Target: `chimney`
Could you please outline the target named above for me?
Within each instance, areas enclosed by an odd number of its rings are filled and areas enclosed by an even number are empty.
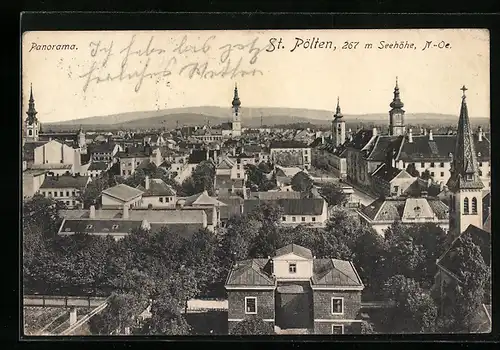
[[[145,179],[145,189],[148,190],[150,189],[150,181],[149,176],[146,176]]]
[[[412,129],[409,129],[408,136],[408,143],[413,143],[413,136]]]
[[[423,135],[426,136],[427,134],[427,129],[423,128]]]
[[[210,153],[208,147],[206,150],[206,160],[209,160],[210,158]]]
[[[375,126],[372,130],[373,136],[377,136],[377,129]]]
[[[433,141],[433,136],[432,129],[429,129],[429,141]]]
[[[93,205],[91,205],[90,208],[89,218],[94,219],[95,219],[95,214],[96,214],[95,210],[95,206]]]
[[[235,156],[236,156],[236,147],[233,147],[232,150],[232,155]]]
[[[483,137],[483,131],[481,126],[479,126],[478,129],[478,141],[481,142]]]
[[[126,203],[123,207],[123,213],[122,218],[125,219],[129,219],[129,208],[127,204]]]
[[[444,189],[444,183],[442,180],[440,183],[440,191],[443,191]]]
[[[321,137],[321,144],[325,144],[325,140],[323,134]]]

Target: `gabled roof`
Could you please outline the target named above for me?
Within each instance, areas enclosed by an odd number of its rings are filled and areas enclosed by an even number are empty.
[[[302,194],[301,192],[291,191],[271,191],[273,192],[267,191],[269,192],[250,192],[248,199],[272,200],[285,199],[298,199],[302,198]]]
[[[409,178],[413,177],[405,170],[389,166],[385,163],[382,163],[372,174],[373,177],[378,178],[384,181],[389,183],[393,180],[400,177]]]
[[[325,202],[323,198],[287,198],[283,199],[271,200],[249,199],[245,200],[244,206],[244,210],[245,214],[251,213],[253,210],[263,202],[270,202],[274,204],[282,207],[284,215],[294,215],[298,216],[305,215],[312,215],[319,216],[323,214]]]
[[[349,148],[355,149],[360,151],[364,148],[365,148],[372,138],[373,136],[373,130],[367,130],[363,129],[358,131],[358,132],[354,134],[352,140],[346,142],[346,147]]]
[[[112,153],[116,145],[115,143],[111,142],[101,142],[103,143],[98,143],[90,144],[88,147],[88,153]]]
[[[130,201],[131,200],[143,194],[143,191],[140,190],[129,186],[125,184],[119,184],[117,185],[109,188],[101,192],[104,194],[120,200],[124,202]]]
[[[217,166],[216,168],[219,169],[226,169],[228,170],[233,168],[234,166],[234,162],[229,159],[228,157],[224,157],[221,161]]]
[[[250,260],[239,261],[234,265],[230,273],[226,282],[226,286],[274,286],[276,282],[273,277],[263,270],[268,261],[267,259],[248,259]]]
[[[40,187],[42,189],[52,189],[73,188],[84,188],[88,183],[90,178],[87,176],[79,176],[64,175],[60,176],[46,176],[43,183]]]
[[[104,162],[92,162],[89,167],[88,169],[89,171],[96,170],[100,170],[104,171],[108,169],[108,163]]]
[[[283,149],[287,148],[294,149],[299,149],[308,148],[310,147],[306,144],[302,142],[294,140],[285,140],[283,141],[272,141],[269,148],[274,149]]]
[[[204,225],[201,223],[163,223],[161,224],[155,223],[150,224],[150,229],[151,233],[156,233],[161,232],[161,230],[165,228],[172,232],[176,233],[180,236],[187,239],[191,238],[196,232],[204,228]]]
[[[143,193],[143,197],[154,196],[175,196],[176,194],[175,190],[169,185],[165,183],[162,179],[149,179],[149,189],[146,190],[144,186],[140,185],[136,186],[138,187],[135,187],[145,193]]]
[[[142,220],[128,220],[116,219],[112,220],[108,219],[90,219],[65,219],[62,224],[60,230],[61,233],[97,233],[114,235],[112,234],[119,234],[130,233],[131,230],[140,228],[142,224]]]
[[[216,198],[212,197],[209,196],[206,190],[202,192],[188,197],[179,198],[183,200],[184,200],[184,205],[188,206],[197,205],[218,206],[225,206],[226,204],[217,200]]]
[[[349,261],[334,259],[314,259],[314,263],[313,270],[314,274],[311,281],[312,281],[313,286],[324,286],[347,287],[362,287],[363,284],[357,273],[353,264]]]
[[[285,246],[276,250],[274,256],[277,257],[285,255],[292,253],[298,256],[308,259],[313,259],[313,256],[311,250],[309,249],[296,244],[289,244]]]
[[[221,197],[219,195],[218,200],[226,204],[226,206],[221,207],[220,210],[220,218],[223,219],[228,219],[234,216],[241,216],[241,207],[244,203],[244,199],[239,196]]]

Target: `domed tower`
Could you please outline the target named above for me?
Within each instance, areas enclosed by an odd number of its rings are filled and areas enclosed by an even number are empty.
[[[241,102],[238,95],[238,89],[236,83],[235,85],[234,92],[234,96],[232,102],[232,137],[241,136],[241,121],[240,110]]]
[[[337,98],[337,104],[336,111],[334,115],[334,119],[332,122],[332,131],[331,129],[332,137],[333,146],[337,147],[345,143],[346,137],[346,130],[345,121],[343,117],[339,103],[339,98]]]
[[[404,118],[405,111],[402,109],[404,105],[400,98],[400,94],[398,84],[398,80],[396,76],[396,84],[394,90],[394,96],[393,100],[390,104],[391,109],[389,112],[390,119],[389,130],[389,134],[392,136],[398,136],[405,135],[406,128]]]
[[[24,136],[26,141],[38,141],[39,137],[40,129],[40,124],[36,116],[37,112],[35,108],[35,102],[33,96],[32,86],[30,86],[30,96],[28,109],[26,113],[27,117],[24,122],[25,128],[25,134]]]

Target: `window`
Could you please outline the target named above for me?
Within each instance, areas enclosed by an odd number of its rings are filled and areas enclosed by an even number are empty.
[[[344,326],[342,325],[332,325],[332,334],[344,334]]]
[[[477,214],[477,201],[476,197],[473,197],[471,203],[472,214]]]
[[[93,227],[94,226],[90,224],[86,226],[86,229],[92,229]]]
[[[332,297],[331,301],[332,313],[333,314],[343,314],[343,298],[341,297]]]
[[[159,202],[162,203],[163,203],[163,197],[159,197]]]
[[[240,170],[240,166],[241,165],[237,164],[237,170]]]
[[[429,174],[433,177],[436,175],[434,174],[436,173],[432,172]]]
[[[118,229],[118,224],[117,226],[116,224],[112,226],[113,231],[114,230]]]
[[[314,217],[312,217],[312,221],[315,222],[316,220],[316,218]]]
[[[305,156],[304,159],[305,162],[308,162],[308,156]]]
[[[302,222],[305,222],[305,219],[307,218],[303,217],[301,219]]]
[[[282,221],[286,221],[286,217],[284,215],[282,218]]]
[[[441,162],[440,165],[440,167],[444,167],[444,162]]]
[[[255,297],[245,297],[245,314],[257,314],[257,298]]]
[[[433,162],[431,162],[430,165],[430,167],[433,167],[431,168],[435,167],[435,163]]]
[[[54,192],[54,197],[57,197],[57,193],[59,192],[55,191]]]
[[[76,191],[72,191],[72,196],[75,197],[76,195]]]
[[[292,221],[295,222],[296,221],[296,217],[292,217]]]
[[[67,205],[70,205],[70,201],[65,201],[66,206]]]
[[[469,214],[469,199],[466,197],[464,200],[463,206],[464,208],[464,214]]]
[[[422,169],[423,168],[425,168],[425,164],[423,161],[421,164]]]
[[[32,136],[32,130],[31,129],[29,130],[28,131],[29,136]]]
[[[394,191],[397,195],[399,191],[399,186],[394,186]]]
[[[478,170],[478,175],[481,176],[483,175],[481,170]]]
[[[289,273],[296,273],[297,269],[296,263],[289,263]]]
[[[131,175],[131,170],[128,170],[128,175]]]
[[[478,166],[481,167],[483,166],[482,162],[478,162]]]
[[[443,177],[444,177],[444,172],[440,172],[440,176]]]
[[[122,173],[122,175],[126,175],[126,170],[123,170]]]

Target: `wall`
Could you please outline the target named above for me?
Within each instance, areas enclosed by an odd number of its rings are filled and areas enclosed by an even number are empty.
[[[245,290],[227,290],[228,298],[228,319],[231,325],[232,320],[243,320],[245,317],[250,316],[245,314],[245,297],[257,297],[257,316],[266,320],[274,320],[275,316],[275,294],[274,290],[254,290],[249,289]]]
[[[76,206],[80,203],[77,199],[79,195],[79,189],[75,188],[45,188],[41,190],[40,189],[40,193],[47,197],[49,197],[62,202],[71,209]]]
[[[344,333],[353,332],[355,333],[355,329],[351,326],[352,320],[357,320],[361,306],[361,291],[323,291],[313,290],[314,314],[314,329],[316,334],[331,334],[331,324],[335,322],[342,324],[345,324]],[[342,315],[333,315],[331,307],[331,297],[344,297],[344,311]],[[341,320],[349,320],[345,322]]]
[[[23,172],[23,197],[31,197],[38,191],[40,187],[43,183],[45,178],[45,173],[39,174],[41,175],[25,174]]]
[[[175,207],[176,204],[175,197],[157,196],[146,196],[148,197],[143,197],[140,206],[142,208],[147,208],[151,204],[153,208],[170,208]],[[163,203],[159,201],[161,197],[163,199]]]
[[[344,334],[361,334],[361,319],[360,322],[315,322],[314,327],[314,334],[332,334],[332,325],[344,325]]]
[[[273,271],[277,279],[304,279],[308,280],[312,275],[312,260],[305,259],[294,254],[288,254],[283,256],[277,257],[273,259]],[[289,273],[289,263],[296,263],[296,273]]]
[[[80,154],[74,149],[68,146],[63,144],[56,141],[51,141],[36,148],[34,152],[34,164],[70,164],[80,166]],[[78,155],[78,162],[76,159],[76,155]]]

